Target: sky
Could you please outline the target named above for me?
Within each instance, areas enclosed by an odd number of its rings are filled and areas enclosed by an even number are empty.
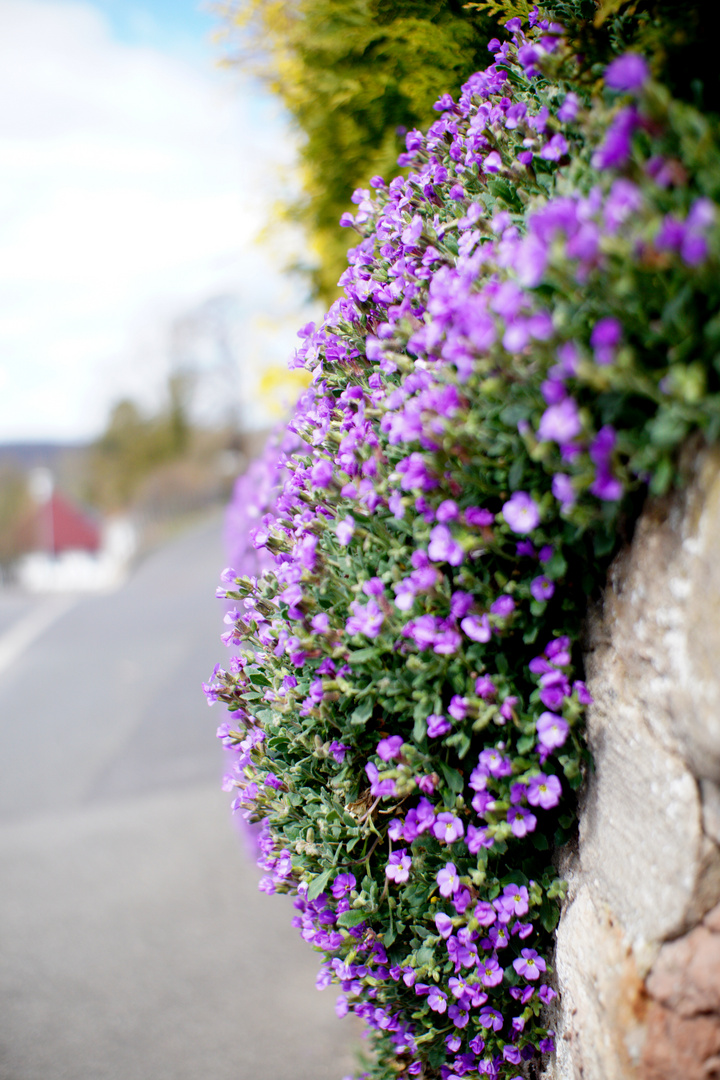
[[[251,81],[217,63],[223,49],[212,37],[218,19],[189,0],[0,0],[0,442],[27,440],[81,441],[103,429],[111,403],[128,394],[150,408],[159,403],[170,360],[193,339],[206,338],[199,362],[214,370],[221,350],[212,344],[219,328],[238,372],[234,385],[250,425],[266,422],[256,400],[258,382],[267,364],[282,364],[295,346],[295,330],[316,313],[305,304],[302,287],[279,271],[294,238],[276,237],[273,252],[258,243],[257,236],[271,218],[277,199],[287,193],[293,160],[292,140],[276,107]],[[220,379],[204,405],[208,421],[234,380]]]

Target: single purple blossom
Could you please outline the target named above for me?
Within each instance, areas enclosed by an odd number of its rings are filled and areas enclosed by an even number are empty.
[[[505,520],[512,530],[517,533],[529,533],[539,525],[540,517],[539,510],[533,498],[527,492],[517,491],[512,496],[502,507],[502,513]]]
[[[452,725],[443,714],[431,714],[427,719],[427,733],[429,737],[434,738],[445,734],[452,730]]]
[[[385,739],[380,740],[377,746],[377,755],[384,761],[388,761],[400,756],[403,741],[401,736],[396,735]]]
[[[485,675],[477,677],[475,685],[475,693],[484,700],[494,696],[497,693],[495,685],[492,681],[489,676]]]
[[[521,838],[527,835],[534,830],[537,824],[537,818],[531,812],[524,808],[515,806],[511,806],[507,813],[507,820],[511,827],[512,832],[514,836]]]
[[[448,863],[437,873],[436,878],[440,891],[441,895],[447,898],[451,897],[454,893],[460,889],[460,880],[454,863]]]
[[[459,566],[464,558],[463,548],[454,540],[450,531],[445,525],[438,525],[431,530],[428,551],[429,558],[437,562],[447,562],[453,566]]]
[[[554,496],[562,505],[562,509],[566,510],[572,507],[576,501],[577,496],[574,490],[571,478],[565,474],[561,473],[557,473],[553,476],[552,487],[552,492]]]
[[[348,893],[355,889],[357,883],[354,875],[350,873],[337,875],[332,884],[331,890],[334,897],[339,900],[343,898]]]
[[[487,959],[480,961],[478,965],[478,972],[481,977],[482,984],[487,987],[493,987],[498,985],[502,982],[504,971],[495,957],[491,957]],[[482,1024],[482,1015],[480,1021]]]
[[[385,869],[386,877],[398,884],[405,883],[409,878],[409,873],[412,863],[411,856],[407,854],[407,849],[404,848],[390,854],[389,861]]]
[[[559,749],[565,742],[569,732],[569,725],[563,718],[546,710],[538,719],[536,725],[539,744],[549,750]]]
[[[355,521],[349,514],[345,519],[339,522],[336,527],[336,534],[340,543],[345,546],[349,544],[354,532],[355,526]]]
[[[461,621],[461,628],[465,634],[473,640],[481,643],[485,643],[489,641],[492,635],[491,629],[487,615],[483,615],[479,617],[475,616],[468,616]]]
[[[542,417],[538,429],[538,438],[542,441],[554,441],[561,444],[568,443],[582,432],[582,425],[579,415],[577,405],[573,398],[567,396],[561,401],[548,407]]]
[[[550,809],[558,805],[562,792],[560,781],[555,775],[546,775],[542,773],[530,780],[528,787],[527,799],[531,806],[539,806],[544,809]]]
[[[448,844],[452,844],[464,835],[464,826],[462,820],[449,812],[445,812],[438,815],[433,826],[433,835],[439,840]]]
[[[633,92],[640,90],[649,76],[648,64],[642,56],[636,53],[628,52],[611,62],[605,71],[605,86],[618,91]]]
[[[541,602],[547,601],[553,596],[555,589],[554,583],[544,575],[534,578],[530,585],[530,590],[533,597],[536,601]]]
[[[520,956],[513,961],[513,966],[518,974],[527,979],[534,981],[539,979],[541,973],[546,970],[546,963],[538,954],[534,949],[523,949]]]
[[[468,703],[467,699],[456,694],[452,698],[448,707],[449,714],[457,721],[461,721],[466,718],[468,707]]]
[[[453,923],[451,918],[444,912],[439,912],[434,916],[434,921],[439,934],[443,939],[447,940],[453,932]]]

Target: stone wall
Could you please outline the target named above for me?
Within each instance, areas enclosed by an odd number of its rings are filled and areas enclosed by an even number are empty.
[[[578,849],[562,855],[570,889],[558,932],[556,967],[560,996],[557,1014],[558,1053],[548,1080],[712,1080],[720,1077],[720,577],[720,452],[698,449],[688,455],[686,489],[665,500],[651,500],[638,523],[632,544],[612,565],[602,609],[589,619],[586,662],[588,683],[595,700],[588,717],[588,735],[596,766],[581,797]]]

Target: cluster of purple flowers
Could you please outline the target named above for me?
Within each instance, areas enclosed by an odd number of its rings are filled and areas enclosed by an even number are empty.
[[[572,647],[584,610],[574,540],[615,520],[623,494],[647,474],[649,465],[611,409],[595,403],[641,392],[656,410],[689,393],[687,377],[663,363],[636,369],[639,323],[612,285],[630,267],[651,267],[660,293],[683,275],[702,275],[710,265],[716,209],[706,196],[665,199],[678,174],[662,151],[662,124],[645,113],[648,67],[640,56],[619,57],[605,73],[616,102],[593,105],[573,82],[575,63],[558,26],[533,14],[527,33],[517,18],[506,24],[511,39],[489,43],[494,62],[466,82],[457,101],[445,93],[428,134],[411,131],[402,160],[409,174],[355,193],[356,212],[342,221],[361,235],[341,280],[344,292],[319,327],[305,327],[294,363],[313,373],[282,444],[239,486],[229,520],[234,537],[254,514],[251,557],[242,538],[220,592],[234,601],[224,642],[241,650],[205,689],[229,705],[232,717],[217,731],[232,758],[225,782],[238,812],[265,823],[259,840],[263,890],[294,892],[297,929],[326,956],[318,984],[340,983],[339,1014],[352,1010],[374,1030],[380,1076],[507,1077],[554,1044],[543,1017],[552,998],[551,938],[562,888],[537,842],[572,820],[568,788],[581,780],[583,709],[592,701],[585,685],[573,676]],[[584,183],[577,187],[572,161],[584,163]],[[640,132],[650,148],[643,159],[634,141]]]

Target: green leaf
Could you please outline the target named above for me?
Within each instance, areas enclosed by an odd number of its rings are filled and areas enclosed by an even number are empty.
[[[427,730],[427,725],[426,720],[423,715],[416,715],[413,728],[413,739],[418,745],[425,738]]]
[[[320,874],[313,879],[309,886],[307,895],[309,900],[315,900],[323,892],[331,877],[335,872],[335,868],[331,867]]]
[[[540,920],[545,930],[549,933],[554,931],[558,923],[560,915],[560,908],[555,904],[547,903],[543,903],[541,910]]]
[[[440,767],[448,787],[455,794],[459,794],[463,791],[464,785],[464,781],[462,776],[459,772],[443,762],[440,762]]]
[[[355,927],[367,920],[368,914],[361,910],[348,910],[340,914],[337,919],[337,924],[342,927],[348,929]]]
[[[348,652],[348,659],[351,664],[365,663],[371,660],[379,658],[381,650],[376,647],[366,647]]]
[[[369,695],[360,703],[350,716],[350,723],[357,726],[365,724],[372,714],[374,705],[374,700]]]

